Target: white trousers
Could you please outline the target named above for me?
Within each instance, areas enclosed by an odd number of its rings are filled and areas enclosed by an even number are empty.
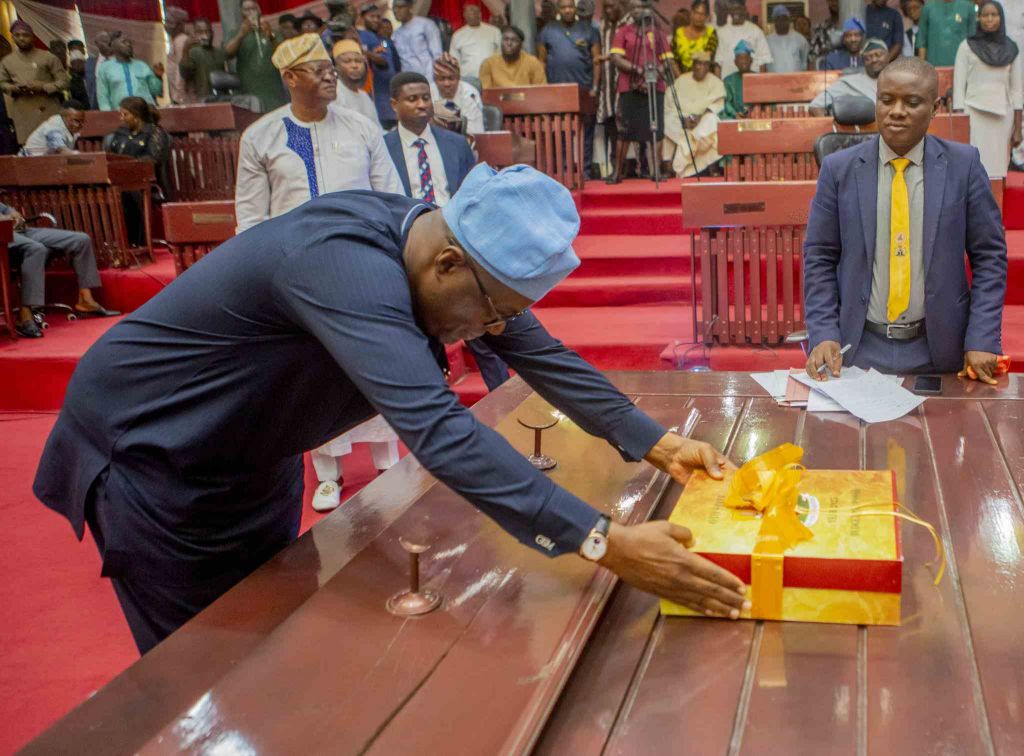
[[[341,455],[351,453],[351,444],[348,444],[348,449],[344,451],[337,450],[336,442],[330,452],[325,451],[326,446],[311,451],[311,458],[319,482],[332,481],[338,481],[342,475]],[[385,442],[373,442],[369,444],[375,468],[379,470],[386,470],[393,466],[399,461],[398,446],[398,441],[389,441]]]

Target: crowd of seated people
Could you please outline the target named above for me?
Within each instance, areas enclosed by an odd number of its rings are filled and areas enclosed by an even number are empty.
[[[329,106],[346,114],[348,127],[363,133],[369,126],[399,143],[387,142],[403,190],[415,193],[412,158],[397,160],[402,130],[392,84],[403,73],[419,74],[426,81],[432,125],[468,136],[483,130],[482,89],[570,82],[589,90],[597,98],[597,115],[584,121],[585,165],[593,177],[600,174],[592,149],[595,125],[602,125],[612,165],[611,182],[622,180],[628,146],[637,145],[637,172],[658,162],[661,176],[719,175],[722,159],[717,150],[718,119],[745,118],[744,78],[763,72],[839,69],[843,76],[809,103],[811,115],[829,115],[835,99],[846,95],[874,99],[879,74],[895,57],[917,55],[937,64],[956,64],[952,106],[970,115],[972,142],[981,148],[986,169],[993,178],[1006,176],[1009,149],[1021,144],[1021,64],[1016,45],[1008,37],[1001,5],[983,1],[966,22],[937,29],[944,17],[913,0],[903,1],[900,14],[880,0],[867,0],[863,14],[840,25],[836,0],[828,0],[829,18],[815,27],[780,4],[771,13],[769,32],[750,18],[743,0],[694,1],[674,17],[672,33],[639,39],[634,31],[646,10],[639,0],[605,0],[598,24],[591,0],[552,2],[537,35],[537,56],[523,50],[525,33],[496,16],[486,23],[476,2],[463,6],[465,25],[447,40],[434,20],[414,15],[409,0],[396,0],[391,10],[401,25],[395,30],[385,5],[364,3],[340,35],[315,14],[282,15],[273,23],[263,16],[258,0],[243,0],[241,26],[226,39],[215,40],[213,24],[169,5],[165,18],[168,45],[167,66],[136,59],[131,38],[118,28],[96,34],[91,55],[81,40],[54,40],[43,50],[33,29],[22,20],[11,25],[14,46],[0,61],[0,89],[7,97],[0,124],[11,121],[10,144],[24,156],[72,153],[89,110],[119,110],[122,124],[102,141],[105,151],[154,162],[157,183],[167,196],[171,137],[160,127],[157,103],[193,104],[216,97],[212,74],[234,71],[239,85],[236,92],[271,117],[294,104],[288,76],[333,77],[334,100]],[[299,40],[315,39],[325,62],[288,73],[274,63],[280,49]],[[660,62],[664,76],[657,86],[657,134],[650,134],[646,85],[636,59],[640,52]],[[124,194],[130,242],[142,243],[141,193]],[[434,175],[444,175],[445,155],[422,146],[428,163],[433,156]],[[372,171],[386,152],[382,144],[362,165]],[[340,185],[356,184],[347,167],[339,172]],[[1004,78],[1010,84],[1003,99],[991,95]],[[654,156],[644,152],[653,135],[659,144]],[[445,197],[445,187],[434,186],[432,198]],[[372,187],[389,182],[379,173]]]

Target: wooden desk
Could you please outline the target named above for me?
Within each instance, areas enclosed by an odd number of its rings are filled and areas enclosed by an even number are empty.
[[[718,344],[781,344],[789,334],[804,329],[802,290],[802,252],[804,229],[817,182],[683,183],[681,192],[685,227],[696,230],[691,234],[691,271],[693,298],[694,343]]]
[[[726,181],[788,181],[815,180],[819,171],[813,153],[815,140],[822,135],[833,131],[844,132],[856,132],[855,128],[836,125],[831,117],[809,117],[804,118],[750,119],[720,121],[718,128],[718,153],[735,158],[726,166]],[[929,130],[930,134],[949,140],[966,143],[970,141],[969,118],[966,114],[939,114],[933,118]],[[861,127],[862,132],[876,132],[875,124]]]
[[[2,298],[3,314],[6,332],[11,339],[17,338],[15,326],[15,316],[13,310],[14,299],[12,295],[12,287],[9,254],[9,245],[13,238],[13,221],[7,220],[0,220],[0,294]]]
[[[950,557],[950,571],[938,588],[931,584],[932,542],[924,529],[904,527],[903,627],[889,628],[659,617],[655,598],[617,583],[609,573],[570,556],[553,561],[521,546],[406,458],[33,742],[24,753],[200,753],[218,747],[262,753],[540,753],[573,754],[627,753],[732,752],[883,754],[1016,752],[1021,725],[1020,693],[1024,688],[1024,636],[1021,485],[1024,474],[1024,385],[1019,374],[1000,378],[1000,390],[946,378],[944,392],[901,421],[865,427],[846,415],[818,415],[777,406],[746,374],[614,373],[610,377],[656,419],[723,448],[739,463],[787,440],[803,445],[810,467],[896,469],[899,498],[940,529]],[[629,522],[670,513],[680,489],[644,464],[627,465],[602,441],[581,436],[564,421],[546,436],[545,450],[560,458],[554,479],[584,489],[590,501]],[[424,580],[446,597],[442,609],[415,620],[399,620],[384,611],[384,601],[406,583],[406,556],[396,541],[401,534],[429,540]],[[531,449],[531,437],[513,420],[531,391],[517,377],[472,409],[485,424],[498,425],[520,451]]]
[[[165,203],[162,207],[165,238],[175,258],[176,275],[180,274],[215,247],[233,236],[237,225],[233,201],[207,201],[184,203]]]
[[[161,125],[173,138],[168,170],[170,201],[201,201],[233,198],[240,136],[243,131],[262,115],[225,103],[161,107]],[[117,111],[88,111],[78,145],[82,151],[101,151],[103,138],[121,125]]]
[[[482,95],[485,104],[498,106],[503,110],[505,128],[536,143],[536,167],[557,180],[570,189],[582,189],[586,167],[583,163],[583,118],[596,112],[596,99],[578,84],[555,84],[537,86],[485,89]]]
[[[807,104],[842,76],[841,71],[802,71],[789,73],[752,73],[743,77],[743,98],[749,109],[751,118],[777,118],[808,117]],[[953,67],[938,67],[940,97],[945,95],[953,85]]]
[[[7,190],[4,201],[27,217],[44,212],[54,214],[59,228],[84,232],[92,238],[100,265],[127,266],[138,252],[153,257],[152,249],[150,189],[155,179],[153,164],[122,156],[102,153],[27,157],[0,156],[0,186]],[[134,247],[128,239],[121,193],[138,190],[143,196],[145,243],[142,247]]]

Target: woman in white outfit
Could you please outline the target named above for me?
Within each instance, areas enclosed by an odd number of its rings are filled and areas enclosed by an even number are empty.
[[[970,143],[979,149],[981,160],[990,178],[1005,178],[1011,150],[1022,142],[1022,110],[1023,102],[1021,62],[1018,47],[1006,34],[1005,16],[1002,5],[994,0],[985,0],[978,10],[978,33],[961,43],[955,60],[953,100],[954,110],[965,111],[970,117]]]

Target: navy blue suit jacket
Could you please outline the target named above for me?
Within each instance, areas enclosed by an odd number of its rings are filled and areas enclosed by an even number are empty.
[[[88,105],[90,109],[98,109],[98,105],[96,89],[96,79],[97,57],[91,56],[86,60],[85,75],[85,84],[89,99]]]
[[[1001,354],[1001,320],[1006,287],[1007,255],[1001,215],[976,148],[927,135],[924,152],[924,197],[923,254],[925,270],[925,303],[927,338],[933,365],[942,372],[961,369],[964,351],[974,350]],[[804,288],[805,316],[812,348],[826,339],[853,346],[845,356],[845,364],[852,364],[860,344],[869,303],[875,254],[887,254],[887,250],[875,250],[879,137],[826,157],[822,165],[804,242]],[[974,277],[969,286],[964,257],[965,251]]]
[[[465,177],[477,162],[467,140],[464,136],[443,128],[431,125],[430,127],[438,145],[441,154],[448,186],[448,191],[451,196],[457,191]],[[400,177],[406,196],[412,196],[410,180],[397,128],[385,134],[384,140]]]

